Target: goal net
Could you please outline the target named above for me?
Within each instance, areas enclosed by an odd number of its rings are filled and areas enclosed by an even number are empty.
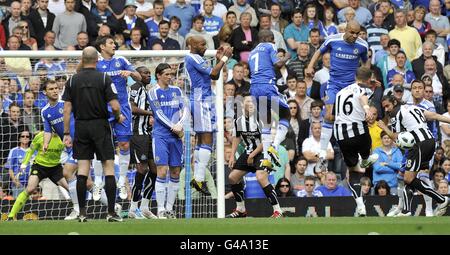
[[[43,82],[48,79],[55,80],[62,92],[66,80],[75,72],[81,58],[81,51],[1,51],[0,56],[0,106],[3,110],[0,116],[1,123],[6,123],[10,120],[9,105],[14,102],[20,106],[21,112],[20,118],[30,131],[32,140],[34,134],[43,129],[40,111],[46,103],[46,99],[41,89]],[[199,218],[224,217],[225,212],[224,187],[224,146],[223,121],[217,121],[217,132],[215,133],[213,151],[206,178],[214,181],[207,184],[212,196],[206,196],[191,188],[189,184],[193,176],[193,150],[195,146],[195,134],[192,130],[192,119],[185,123],[183,166],[180,176],[180,188],[174,208],[178,218]],[[10,152],[21,142],[10,137],[20,137],[17,131],[9,130],[10,134],[2,134],[0,150],[0,162],[1,170],[0,210],[3,220],[11,209],[15,198],[26,187],[29,171],[21,175],[17,175],[21,160],[20,156]],[[18,214],[16,219],[43,219],[60,220],[69,215],[72,209],[72,202],[64,196],[63,192],[48,179],[44,179],[35,193],[30,198]],[[156,84],[155,73],[156,66],[161,63],[169,63],[174,71],[173,85],[178,86],[184,91],[187,104],[189,100],[190,82],[184,66],[184,57],[189,51],[116,51],[116,55],[125,57],[136,67],[145,66],[151,71],[152,79],[149,89]],[[89,218],[106,218],[106,206],[97,201],[93,201],[90,192],[87,197],[87,212]],[[122,216],[127,216],[131,195],[131,189],[136,171],[136,167],[130,164],[128,175],[129,199],[121,200],[117,195],[117,201],[122,207]],[[213,82],[216,106],[223,106],[223,84],[222,77],[217,81]],[[204,56],[213,66],[215,59],[215,51],[207,51]],[[223,120],[223,107],[217,107],[216,120]],[[156,215],[156,199],[152,195],[151,209]],[[128,86],[134,85],[134,80],[128,79]],[[91,170],[92,178],[95,171]]]

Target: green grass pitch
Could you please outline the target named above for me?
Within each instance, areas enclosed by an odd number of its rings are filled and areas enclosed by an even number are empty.
[[[260,235],[267,234],[277,235],[281,234],[290,235],[333,234],[331,235],[351,234],[366,235],[370,233],[387,234],[413,234],[417,235],[426,234],[450,234],[450,217],[434,217],[430,218],[422,217],[389,218],[385,217],[369,217],[365,218],[343,217],[323,218],[284,218],[280,219],[260,218],[232,219],[197,219],[157,220],[136,220],[126,219],[122,222],[106,222],[106,220],[91,220],[85,223],[80,223],[76,221],[24,221],[0,222],[0,235],[23,234],[85,234],[110,234],[131,235],[136,234],[177,235],[228,235],[235,234],[252,235],[256,234]]]

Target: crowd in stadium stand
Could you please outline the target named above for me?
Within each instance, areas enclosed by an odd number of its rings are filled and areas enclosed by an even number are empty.
[[[34,51],[81,50],[94,43],[98,36],[112,34],[119,50],[174,50],[187,49],[186,42],[190,36],[199,35],[206,39],[208,49],[213,50],[225,45],[234,47],[233,57],[228,61],[224,76],[225,170],[228,177],[227,159],[236,155],[230,155],[233,124],[235,113],[231,99],[250,90],[249,52],[257,45],[257,37],[259,29],[269,29],[273,32],[279,57],[290,55],[292,59],[276,73],[278,91],[287,97],[291,115],[289,131],[279,151],[282,164],[270,177],[279,197],[298,196],[352,196],[344,181],[348,174],[336,141],[331,140],[327,153],[328,173],[317,168],[324,93],[329,76],[330,56],[325,53],[315,67],[315,77],[306,76],[304,71],[314,53],[329,36],[344,32],[347,21],[356,20],[361,26],[360,38],[367,41],[370,49],[371,67],[376,79],[382,83],[381,87],[373,87],[371,98],[371,117],[368,121],[373,151],[379,155],[378,161],[364,173],[364,194],[383,196],[396,195],[402,181],[401,167],[403,155],[392,140],[376,125],[377,121],[385,117],[381,102],[382,95],[391,94],[405,103],[424,104],[427,110],[450,116],[450,67],[449,63],[450,29],[450,0],[223,0],[95,0],[30,0],[12,1],[0,1],[0,50],[13,50]],[[0,149],[1,185],[0,198],[13,198],[26,183],[26,175],[16,179],[15,172],[20,164],[20,150],[26,150],[33,134],[42,129],[40,111],[46,104],[46,98],[40,88],[48,79],[56,80],[62,91],[68,73],[73,73],[77,63],[50,58],[32,62],[29,58],[0,58]],[[428,174],[434,188],[442,194],[449,194],[448,183],[450,179],[450,125],[430,121],[429,125],[439,145]],[[246,197],[266,197],[251,173],[246,176]],[[411,92],[411,82],[414,78],[422,80],[426,86],[423,94]],[[226,198],[233,196],[228,184]]]

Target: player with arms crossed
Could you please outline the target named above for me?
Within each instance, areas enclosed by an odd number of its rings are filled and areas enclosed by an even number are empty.
[[[245,208],[244,193],[244,186],[241,178],[249,172],[256,172],[256,177],[266,196],[269,200],[272,206],[274,211],[271,218],[279,218],[283,216],[276,194],[272,185],[268,179],[268,172],[266,167],[259,165],[264,156],[262,152],[263,148],[261,141],[261,130],[263,123],[259,121],[253,101],[249,93],[243,93],[244,100],[243,102],[244,114],[236,119],[234,123],[232,149],[231,155],[229,162],[229,166],[232,170],[228,176],[237,206],[232,213],[226,216],[228,218],[235,218],[246,217],[247,213]],[[236,162],[234,156],[242,139],[245,145],[246,150],[240,156]]]
[[[44,83],[43,90],[48,100],[48,104],[42,109],[41,114],[44,128],[43,151],[47,151],[48,145],[55,132],[62,141],[64,137],[64,124],[63,119],[64,101],[59,100],[60,91],[59,91],[57,83],[54,81],[50,80]],[[61,155],[61,163],[64,164],[63,170],[63,174],[68,183],[70,196],[73,204],[73,210],[64,220],[74,220],[78,218],[79,212],[78,201],[76,187],[77,180],[74,174],[78,167],[77,161],[73,157],[73,151],[72,147],[66,147]],[[73,113],[70,116],[70,135],[73,140],[74,137],[74,122]],[[100,199],[102,204],[107,205],[107,200],[105,192],[102,190]],[[87,185],[91,191],[92,190],[93,182],[89,177]],[[117,213],[121,211],[121,205],[116,203],[115,207]]]
[[[180,88],[175,86],[170,85],[173,73],[169,64],[162,63],[157,66],[155,71],[158,84],[149,91],[149,103],[154,114],[153,141],[153,150],[155,163],[157,167],[157,175],[155,187],[158,212],[158,219],[175,218],[173,207],[179,188],[179,176],[182,164],[182,153],[183,147],[182,138],[184,134],[183,128],[183,124],[189,113],[187,108],[184,103],[184,97]],[[169,183],[166,182],[167,169],[170,171],[170,176]]]
[[[264,158],[261,162],[261,166],[272,168],[272,162],[281,167],[278,151],[278,147],[285,138],[288,131],[289,124],[290,110],[285,98],[279,94],[277,88],[274,68],[281,68],[291,56],[286,56],[282,59],[277,59],[277,50],[274,43],[274,34],[269,30],[262,30],[257,34],[260,42],[251,52],[249,58],[249,65],[251,73],[251,83],[250,94],[256,98],[257,106],[257,110],[259,113],[259,118],[264,124],[261,131],[261,136]],[[272,121],[271,116],[272,111],[278,114],[280,118],[275,136],[272,144],[272,136],[270,130]]]
[[[382,97],[382,105],[389,117],[393,129],[392,132],[382,120],[378,121],[378,126],[390,136],[393,140],[397,140],[398,133],[405,131],[410,132],[414,138],[415,142],[414,146],[405,153],[406,160],[404,177],[405,187],[403,190],[403,210],[398,216],[411,216],[411,203],[413,198],[413,194],[417,189],[423,194],[430,196],[439,204],[434,212],[435,216],[441,216],[445,214],[448,204],[448,198],[435,191],[425,182],[417,178],[417,173],[421,170],[427,170],[429,167],[429,162],[433,157],[435,150],[435,139],[428,127],[427,121],[434,120],[441,122],[450,123],[450,118],[441,115],[436,113],[424,110],[414,105],[401,105],[393,95]]]
[[[372,76],[372,71],[364,66],[357,69],[356,78],[356,82],[344,88],[337,93],[334,108],[335,112],[334,135],[338,143],[341,150],[350,175],[348,179],[350,189],[357,205],[356,212],[357,216],[366,216],[366,210],[361,193],[361,189],[360,180],[363,175],[363,171],[359,168],[366,168],[375,163],[378,158],[377,154],[370,155],[372,141],[369,132],[366,120],[370,115],[370,107],[368,104],[369,99],[365,91],[369,86]],[[359,155],[361,155],[362,160],[359,166]]]
[[[229,57],[231,57],[233,49],[229,47],[224,48],[220,47],[217,51],[216,57],[218,62],[212,69],[203,57],[207,48],[206,41],[202,36],[194,36],[189,38],[187,43],[190,47],[190,52],[185,58],[185,66],[189,79],[191,82],[190,101],[191,113],[193,117],[193,129],[196,134],[197,142],[194,152],[194,178],[190,184],[198,191],[206,195],[211,195],[207,189],[205,179],[206,170],[211,156],[212,148],[212,134],[215,129],[215,109],[211,86],[211,80],[217,80],[223,67],[226,63]]]
[[[57,185],[61,186],[68,191],[68,185],[63,175],[62,167],[60,162],[61,154],[65,147],[62,141],[56,133],[52,133],[45,152],[43,147],[44,141],[44,132],[40,131],[34,138],[29,149],[27,150],[26,155],[21,165],[21,169],[25,170],[33,154],[37,151],[31,170],[30,175],[26,189],[20,193],[15,202],[11,211],[8,216],[7,220],[13,220],[21,209],[25,204],[29,197],[35,190],[42,179],[48,178]]]
[[[330,78],[326,90],[327,101],[325,102],[326,106],[326,111],[320,139],[321,151],[319,157],[321,165],[325,165],[326,150],[332,135],[333,121],[334,119],[332,113],[337,93],[342,89],[354,83],[356,71],[360,65],[360,60],[369,68],[370,62],[367,55],[368,51],[368,43],[358,37],[360,30],[360,25],[355,21],[349,21],[347,25],[344,33],[329,36],[319,49],[314,54],[308,66],[305,70],[305,74],[313,77],[314,70],[313,68],[315,64],[323,54],[329,51],[331,56],[330,65]]]
[[[118,182],[119,192],[120,199],[127,199],[127,191],[125,185],[125,181],[127,177],[128,168],[130,160],[130,151],[129,146],[132,134],[132,113],[127,90],[127,78],[131,76],[136,81],[141,81],[141,75],[137,72],[133,66],[126,58],[119,56],[115,56],[115,43],[112,36],[104,36],[98,38],[96,42],[96,48],[102,54],[97,64],[97,70],[103,72],[104,72],[110,76],[117,89],[119,101],[121,108],[121,114],[125,117],[125,121],[121,123],[114,121],[112,123],[115,139],[118,143],[120,149],[119,158],[120,174]],[[96,175],[94,188],[94,200],[98,200],[100,192],[98,192],[99,186],[101,182],[101,178],[98,177],[101,171],[101,163],[94,159],[94,171],[96,171]]]

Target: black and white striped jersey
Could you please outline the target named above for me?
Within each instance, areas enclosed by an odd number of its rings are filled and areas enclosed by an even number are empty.
[[[395,117],[391,118],[391,125],[394,132],[398,132],[407,131],[411,133],[414,137],[416,142],[421,142],[428,139],[434,139],[432,134],[428,127],[426,119],[424,114],[424,110],[414,105],[401,105],[398,111],[395,115]]]
[[[139,108],[147,111],[151,111],[149,100],[148,91],[145,85],[140,82],[138,82],[131,86],[130,95],[130,102],[134,102],[137,106]],[[141,115],[133,114],[132,118],[133,126],[133,134],[142,135],[151,135],[152,128],[149,124],[149,120],[150,116],[146,115]]]
[[[367,96],[365,89],[361,87],[356,83],[355,83],[343,89],[337,93],[334,108],[335,114],[334,131],[334,135],[337,140],[343,140],[355,137],[363,134],[368,133],[368,129],[366,121],[365,112],[363,107],[360,102],[360,97]]]
[[[243,115],[239,117],[234,121],[234,125],[233,136],[241,138],[245,145],[245,149],[248,154],[255,150],[261,142],[261,130],[264,124],[257,118],[256,114],[249,116]]]

